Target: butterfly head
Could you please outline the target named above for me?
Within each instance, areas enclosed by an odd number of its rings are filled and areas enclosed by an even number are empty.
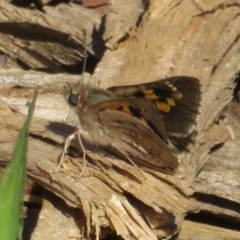
[[[66,88],[66,92],[64,94],[67,101],[72,107],[75,107],[83,105],[93,105],[104,101],[111,100],[112,98],[112,94],[102,89],[94,88],[88,85],[86,85],[82,83],[78,83],[73,86],[68,85]]]

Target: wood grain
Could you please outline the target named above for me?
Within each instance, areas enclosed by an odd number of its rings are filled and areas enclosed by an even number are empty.
[[[40,94],[35,116],[30,131],[28,159],[28,177],[65,200],[68,206],[81,209],[86,220],[78,222],[78,216],[70,224],[79,224],[79,236],[84,234],[86,240],[90,236],[105,236],[113,232],[125,239],[163,239],[178,233],[185,215],[189,212],[205,211],[215,213],[233,220],[239,220],[239,194],[238,133],[235,139],[229,140],[222,146],[229,136],[229,126],[237,133],[236,116],[228,115],[229,122],[223,121],[221,117],[224,108],[232,101],[236,75],[239,71],[240,25],[239,16],[240,10],[238,1],[175,1],[167,0],[163,1],[151,0],[147,6],[136,0],[125,4],[120,1],[110,1],[107,7],[107,14],[102,16],[91,10],[73,3],[51,6],[47,4],[43,6],[45,12],[17,7],[6,2],[1,2],[0,23],[1,51],[8,57],[0,73],[0,165],[5,166],[10,159],[13,143],[24,120],[31,94],[23,91],[14,91],[7,97],[8,89],[14,85],[33,85],[61,86],[67,82],[77,82],[81,77],[73,74],[79,71],[83,54],[82,41],[82,29],[86,29],[89,55],[95,61],[93,74],[90,80],[92,84],[105,88],[112,86],[143,83],[171,76],[182,75],[192,76],[200,79],[202,86],[202,100],[197,121],[196,136],[188,151],[181,154],[181,165],[177,175],[169,176],[146,169],[146,180],[138,170],[128,163],[109,155],[95,147],[89,155],[88,165],[79,181],[74,182],[82,163],[81,156],[69,156],[58,174],[50,173],[56,168],[64,139],[74,130],[71,123],[76,120],[76,115],[70,122],[66,122],[70,111],[62,96],[55,94]],[[73,152],[77,154],[78,145],[73,142]],[[221,146],[213,153],[214,146]],[[49,228],[49,234],[54,228]]]

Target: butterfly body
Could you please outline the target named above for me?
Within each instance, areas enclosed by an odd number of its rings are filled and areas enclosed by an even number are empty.
[[[149,83],[137,85],[113,87],[105,90],[80,83],[67,91],[66,96],[69,103],[74,107],[79,119],[79,128],[88,135],[90,142],[103,148],[124,159],[129,158],[136,163],[142,165],[150,167],[161,171],[174,172],[179,163],[174,151],[180,146],[179,140],[187,138],[192,132],[198,110],[200,99],[200,87],[199,80],[195,78],[182,76],[184,77],[174,77]]]

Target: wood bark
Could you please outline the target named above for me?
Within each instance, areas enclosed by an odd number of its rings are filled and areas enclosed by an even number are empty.
[[[45,12],[20,8],[5,2],[0,2],[0,49],[8,57],[0,73],[0,132],[0,162],[3,167],[9,162],[15,138],[24,121],[31,93],[20,90],[14,90],[7,96],[11,86],[16,85],[37,86],[36,85],[60,87],[68,82],[75,82],[81,79],[80,75],[68,74],[80,72],[81,61],[83,54],[83,28],[86,31],[89,57],[99,61],[89,81],[94,85],[104,88],[112,86],[143,83],[171,76],[183,75],[192,76],[200,79],[202,87],[202,97],[196,129],[197,133],[193,142],[188,148],[188,152],[181,153],[181,163],[178,173],[172,176],[149,170],[145,172],[146,178],[134,166],[111,155],[103,156],[101,149],[95,148],[88,155],[88,163],[82,177],[76,182],[82,163],[82,158],[78,156],[67,157],[59,173],[53,175],[52,170],[56,169],[63,143],[67,136],[73,132],[72,123],[77,121],[77,116],[72,114],[62,95],[56,94],[40,94],[33,122],[30,131],[28,155],[28,174],[30,178],[65,201],[64,209],[58,213],[52,207],[49,213],[43,205],[42,212],[46,219],[61,213],[61,220],[49,228],[49,221],[40,220],[31,239],[44,239],[51,235],[51,239],[57,239],[57,232],[64,239],[71,237],[81,238],[104,237],[111,233],[115,233],[125,239],[163,239],[176,235],[179,231],[185,215],[190,212],[207,211],[238,221],[240,204],[238,150],[239,135],[237,131],[239,123],[235,113],[238,105],[233,105],[227,112],[227,117],[222,121],[223,109],[232,101],[235,84],[234,80],[239,71],[240,27],[240,6],[238,1],[190,1],[152,0],[147,2],[133,1],[112,1],[107,4],[107,12],[103,17],[92,10],[84,8],[74,3],[42,6]],[[48,207],[56,201],[46,196],[44,202]],[[234,137],[228,140],[230,131],[234,131]],[[79,209],[76,215],[69,206]],[[65,217],[63,212],[68,213],[72,218]],[[65,228],[59,228],[63,221]],[[50,234],[55,229],[56,236]],[[74,141],[76,150],[79,145]],[[72,234],[69,229],[74,229]]]

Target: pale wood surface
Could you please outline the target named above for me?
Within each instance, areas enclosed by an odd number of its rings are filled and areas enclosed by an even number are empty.
[[[190,239],[199,240],[207,240],[205,239],[217,240],[221,239],[222,240],[236,240],[240,239],[240,233],[236,231],[226,229],[209,225],[193,222],[188,221],[184,221],[182,225],[181,234],[180,232],[179,239],[182,240],[186,240]]]
[[[24,121],[30,94],[15,91],[7,98],[8,88],[16,84],[61,86],[67,82],[80,80],[80,76],[64,74],[54,75],[38,72],[25,72],[12,70],[8,68],[18,67],[17,58],[26,63],[27,67],[35,70],[46,69],[52,72],[60,73],[67,70],[59,63],[72,65],[76,64],[82,59],[82,29],[87,30],[88,50],[98,58],[102,58],[94,72],[91,81],[96,85],[106,87],[115,85],[136,84],[176,75],[187,75],[199,78],[202,85],[202,100],[197,121],[197,135],[195,141],[189,148],[189,153],[182,154],[180,171],[178,175],[170,177],[159,173],[147,172],[148,181],[144,181],[139,171],[128,163],[114,159],[110,156],[103,155],[99,148],[90,154],[93,160],[88,161],[88,165],[83,175],[78,182],[74,180],[79,171],[81,160],[76,157],[74,161],[70,159],[64,165],[64,171],[53,175],[51,170],[56,168],[58,158],[61,153],[63,141],[74,129],[61,122],[66,120],[69,109],[62,96],[55,94],[40,94],[35,117],[30,130],[28,161],[28,169],[30,178],[52,191],[65,200],[68,205],[82,209],[87,221],[84,231],[80,223],[80,233],[85,232],[98,234],[109,228],[126,239],[151,239],[162,238],[173,235],[180,229],[181,223],[186,213],[203,210],[219,213],[224,212],[228,217],[239,218],[238,208],[229,210],[228,204],[218,205],[208,199],[207,203],[198,202],[189,197],[194,193],[211,195],[229,200],[239,206],[238,174],[239,166],[233,156],[227,156],[228,161],[222,159],[224,148],[209,155],[213,146],[224,142],[228,136],[227,123],[218,120],[224,107],[232,100],[235,76],[239,70],[239,33],[240,29],[239,16],[240,10],[237,1],[179,1],[151,1],[139,27],[134,26],[145,7],[138,1],[129,1],[129,20],[119,1],[112,1],[105,19],[106,28],[103,37],[108,48],[103,57],[101,51],[103,43],[99,40],[100,16],[88,9],[84,9],[74,4],[61,4],[56,7],[44,6],[45,13],[15,7],[5,2],[1,2],[0,20],[1,50],[8,55],[4,70],[0,71],[1,85],[0,119],[1,131],[0,158],[1,164],[5,164],[10,158],[14,140]],[[44,35],[31,34],[30,28]],[[37,230],[44,233],[47,224]],[[44,36],[42,41],[36,41],[33,35],[37,38]],[[234,148],[234,156],[238,154],[238,148]],[[21,33],[16,35],[16,29]],[[237,144],[237,139],[231,144]],[[232,176],[235,181],[231,183]],[[48,228],[50,234],[52,228]],[[237,163],[232,167],[233,162]]]

